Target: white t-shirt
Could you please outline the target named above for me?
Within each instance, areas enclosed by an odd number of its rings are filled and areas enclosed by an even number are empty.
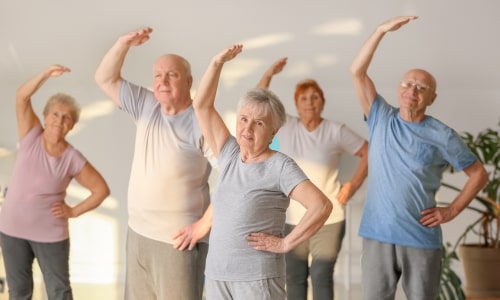
[[[211,157],[211,152],[205,145],[192,106],[177,115],[166,115],[161,112],[161,107],[151,91],[143,87],[137,86],[127,81],[123,81],[120,94],[122,109],[130,114],[137,126],[134,155],[128,190],[128,202],[129,224],[130,228],[139,234],[148,238],[168,243],[173,243],[172,236],[178,229],[194,222],[202,216],[209,204],[209,190],[208,179],[211,167],[206,157]]]
[[[279,146],[279,150],[294,159],[314,184],[329,198],[333,205],[333,209],[331,214],[325,224],[330,224],[345,220],[344,206],[339,203],[336,198],[341,186],[338,176],[339,174],[339,163],[342,154],[347,153],[353,155],[361,148],[365,140],[349,128],[344,124],[324,119],[316,129],[310,132],[305,128],[298,117],[288,115],[286,123],[278,132],[276,136]],[[306,210],[296,201],[292,201],[287,211],[287,224],[297,225],[304,214]]]

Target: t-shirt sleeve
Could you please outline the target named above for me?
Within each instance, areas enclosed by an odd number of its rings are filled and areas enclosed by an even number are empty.
[[[460,135],[450,128],[449,130],[447,147],[449,150],[446,159],[452,166],[455,170],[460,171],[474,163],[478,159],[472,152],[468,147],[460,136]]]
[[[308,180],[308,178],[302,170],[296,163],[293,159],[287,157],[283,163],[283,167],[281,171],[280,188],[284,194],[289,196],[291,192],[297,185],[306,180]]]
[[[365,141],[365,139],[363,138],[351,129],[344,124],[342,124],[340,128],[340,140],[341,146],[343,151],[353,155],[358,151],[360,150],[363,145]]]
[[[129,114],[136,122],[140,117],[141,113],[143,110],[148,100],[152,95],[151,91],[143,87],[134,84],[126,80],[122,80],[120,91],[120,95],[121,109]]]
[[[87,160],[85,156],[78,150],[74,148],[73,147],[72,152],[70,158],[70,162],[69,174],[73,177],[79,174],[87,162]]]

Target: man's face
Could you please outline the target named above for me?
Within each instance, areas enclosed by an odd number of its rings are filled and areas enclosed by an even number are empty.
[[[153,74],[154,94],[157,100],[162,104],[175,106],[176,103],[181,103],[187,99],[190,99],[190,90],[192,82],[192,77],[188,74],[188,70],[182,59],[174,55],[166,55],[159,58],[154,67]]]
[[[428,73],[422,70],[411,70],[405,74],[400,83],[398,91],[398,95],[400,107],[403,110],[407,110],[419,113],[425,113],[426,108],[432,104],[436,98],[436,94],[435,90],[436,86],[434,78]]]

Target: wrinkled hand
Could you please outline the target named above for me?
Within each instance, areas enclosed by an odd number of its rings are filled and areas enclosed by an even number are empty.
[[[381,31],[385,33],[386,32],[398,30],[399,28],[408,23],[412,20],[414,20],[418,18],[418,16],[399,16],[386,21],[378,27]]]
[[[337,197],[338,202],[343,205],[346,205],[349,200],[352,196],[354,192],[352,185],[350,182],[346,182],[346,183],[342,185]]]
[[[47,68],[46,72],[47,76],[56,77],[61,76],[63,73],[70,72],[72,71],[67,67],[57,64],[56,64]]]
[[[239,44],[236,44],[232,46],[226,49],[225,49],[217,55],[213,59],[216,64],[223,64],[228,61],[232,60],[234,58],[240,53],[242,52],[243,45]]]
[[[439,225],[450,221],[457,215],[453,213],[452,208],[448,207],[436,207],[434,208],[426,209],[421,212],[421,216],[420,223],[427,227],[434,227]]]
[[[267,73],[269,76],[273,76],[276,74],[280,73],[284,68],[287,62],[287,57],[285,57],[280,59],[271,65],[272,66],[268,69]]]
[[[247,237],[248,245],[256,250],[265,251],[276,253],[283,253],[287,252],[285,242],[284,244],[283,238],[276,236],[271,235],[264,233],[252,233]]]
[[[207,232],[202,231],[199,225],[199,222],[195,222],[178,230],[172,237],[174,241],[173,248],[183,251],[187,249],[189,250],[193,250],[197,242],[205,236]]]
[[[122,43],[123,42],[128,46],[137,46],[141,45],[147,41],[148,41],[153,30],[152,28],[148,27],[145,28],[130,32],[120,38]]]
[[[73,217],[73,213],[72,208],[68,206],[65,202],[57,202],[52,205],[51,210],[52,215],[57,218],[65,218],[67,219]]]

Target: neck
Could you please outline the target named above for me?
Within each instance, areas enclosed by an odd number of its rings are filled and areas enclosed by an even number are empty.
[[[162,112],[166,115],[176,115],[182,112],[188,108],[192,103],[192,99],[188,99],[186,100],[181,102],[175,103],[162,104],[161,106],[162,108]]]
[[[400,109],[400,115],[401,119],[407,122],[416,123],[423,121],[425,118],[425,111],[419,111],[408,109]]]
[[[319,125],[321,123],[322,119],[321,117],[309,118],[305,118],[301,117],[300,120],[303,125],[308,131],[312,131],[316,129]]]
[[[268,148],[267,148],[262,151],[258,152],[254,152],[246,151],[242,149],[240,149],[241,153],[240,152],[242,162],[247,163],[256,163],[264,161],[274,154],[274,151]]]
[[[64,139],[60,139],[56,137],[46,134],[45,130],[44,133],[42,137],[44,147],[48,154],[52,156],[58,156],[63,153],[66,148],[68,144]]]

